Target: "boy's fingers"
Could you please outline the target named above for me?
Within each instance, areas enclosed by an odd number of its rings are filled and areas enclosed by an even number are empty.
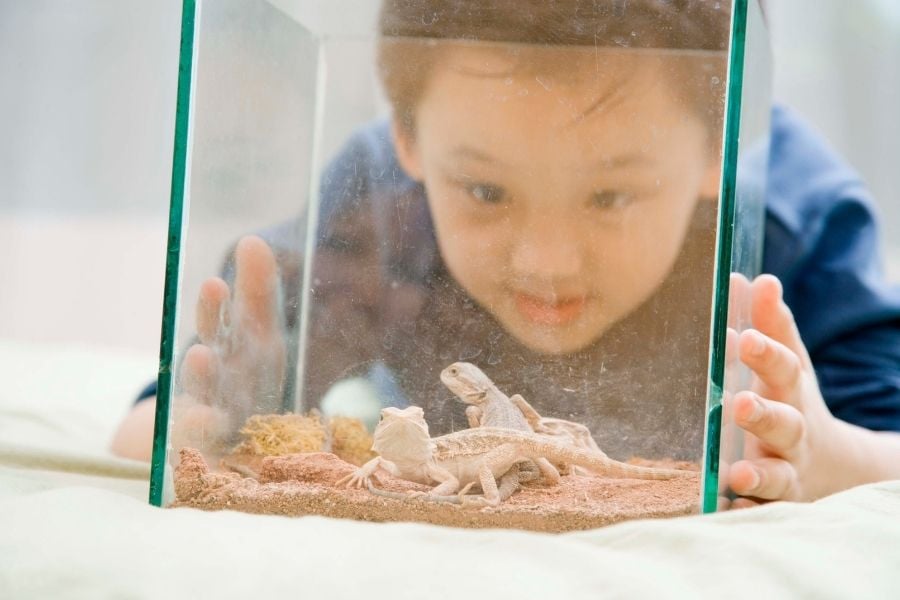
[[[755,507],[760,506],[760,502],[749,498],[740,497],[732,501],[730,505],[730,509],[735,510],[740,509],[751,508]]]
[[[787,461],[775,458],[762,458],[753,460],[745,460],[735,463],[729,473],[729,483],[732,490],[737,494],[765,500],[789,500],[796,496],[797,475],[793,465]]]
[[[725,360],[726,368],[738,364],[739,356],[739,346],[740,336],[737,330],[729,327],[726,330]]]
[[[735,396],[732,402],[735,421],[742,428],[753,435],[771,451],[788,457],[805,435],[805,421],[803,416],[797,409],[790,405],[765,399],[750,391],[742,391]]]
[[[278,308],[278,272],[275,257],[269,246],[258,236],[245,236],[239,241],[235,250],[235,305],[240,307],[240,317],[242,326],[259,335],[270,334],[279,321]]]
[[[795,353],[800,359],[802,365],[807,366],[811,365],[805,345],[802,340],[792,313],[783,300],[783,289],[779,279],[771,275],[761,275],[752,282],[751,319],[754,327],[767,336],[779,342]]]
[[[799,385],[803,370],[801,361],[795,352],[783,344],[762,334],[756,330],[748,329],[741,333],[739,349],[741,359],[777,397],[778,400],[790,402],[796,394],[792,394]]]
[[[745,325],[744,321],[749,316],[745,307],[749,306],[752,299],[752,283],[747,277],[740,273],[736,272],[730,273],[729,288],[728,327],[738,330],[742,329]]]
[[[189,348],[184,358],[180,380],[183,391],[192,397],[198,404],[211,404],[214,395],[215,361],[212,350],[207,346],[200,344],[195,344]]]
[[[211,345],[225,332],[221,331],[223,324],[227,329],[230,319],[228,306],[229,290],[228,285],[221,279],[217,277],[205,280],[201,286],[197,307],[197,329],[199,338],[202,344]]]

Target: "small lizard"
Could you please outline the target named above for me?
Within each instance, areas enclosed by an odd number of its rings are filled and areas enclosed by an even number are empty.
[[[519,394],[508,398],[476,365],[465,362],[456,362],[444,369],[440,375],[441,382],[460,399],[467,404],[466,414],[470,428],[495,427],[527,432],[534,432],[521,405],[537,414]],[[560,477],[559,470],[546,459],[541,457],[535,460],[534,464],[549,483],[557,483]],[[527,463],[523,465],[515,465],[512,470],[517,479],[514,491],[518,488],[518,484],[534,478],[533,466]],[[532,466],[527,471],[525,466]]]
[[[496,480],[504,475],[516,464],[524,460],[535,460],[544,457],[554,461],[581,466],[599,474],[614,477],[658,480],[695,476],[691,471],[642,467],[619,462],[601,454],[573,447],[533,433],[499,428],[484,427],[459,431],[435,438],[430,437],[421,407],[410,406],[405,409],[390,407],[381,410],[381,420],[375,430],[373,448],[379,455],[339,482],[350,487],[369,486],[370,478],[381,468],[396,477],[424,484],[438,484],[425,496],[443,496],[462,493],[475,483],[480,483],[484,496],[461,496],[461,503],[466,506],[496,506],[502,501]]]
[[[466,414],[470,427],[502,427],[523,431],[529,431],[558,439],[576,447],[602,453],[587,427],[582,424],[562,419],[543,417],[520,395],[506,396],[480,368],[473,364],[465,362],[456,362],[444,369],[440,376],[442,383],[467,405]]]
[[[470,427],[488,426],[493,427],[502,427],[522,431],[533,431],[532,427],[527,419],[520,403],[525,402],[523,398],[517,394],[511,397],[506,396],[487,376],[483,371],[473,364],[465,362],[456,362],[445,368],[440,375],[441,382],[460,399],[467,404],[466,413]],[[534,412],[529,404],[528,409]]]

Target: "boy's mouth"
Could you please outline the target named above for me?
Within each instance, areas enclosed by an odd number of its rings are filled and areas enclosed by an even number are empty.
[[[531,322],[538,325],[544,325],[557,326],[566,324],[578,318],[583,312],[586,302],[586,296],[579,296],[557,299],[549,301],[520,292],[515,292],[514,295],[516,308],[522,317]]]

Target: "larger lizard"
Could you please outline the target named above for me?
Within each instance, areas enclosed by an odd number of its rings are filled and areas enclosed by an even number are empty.
[[[618,462],[604,455],[573,447],[533,433],[490,427],[463,430],[435,438],[430,437],[421,407],[411,406],[405,409],[387,408],[381,410],[381,420],[375,430],[373,448],[379,455],[339,482],[358,487],[369,486],[370,478],[380,469],[384,469],[396,477],[424,484],[437,484],[427,496],[441,496],[456,493],[474,483],[480,483],[484,496],[463,496],[463,504],[497,506],[501,500],[496,479],[507,473],[513,465],[523,460],[536,460],[542,457],[555,461],[581,466],[599,474],[614,477],[658,480],[695,476],[693,472],[667,469],[649,468]]]

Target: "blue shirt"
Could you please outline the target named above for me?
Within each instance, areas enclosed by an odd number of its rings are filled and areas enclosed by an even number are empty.
[[[691,458],[702,438],[706,384],[707,337],[697,315],[709,315],[715,215],[702,202],[673,273],[653,299],[587,350],[563,357],[539,356],[517,343],[451,279],[439,255],[423,187],[407,177],[398,164],[385,124],[359,131],[323,175],[309,337],[311,361],[304,384],[310,398],[319,398],[335,380],[359,370],[376,382],[389,403],[403,404],[409,398],[451,429],[458,408],[439,385],[438,370],[455,360],[471,360],[486,368],[501,388],[523,394],[540,412],[586,422],[609,455],[625,457],[633,453]],[[836,417],[875,430],[900,430],[900,293],[886,284],[880,270],[877,234],[871,199],[859,178],[798,116],[780,106],[772,110],[770,158],[767,167],[766,213],[763,271],[778,276],[814,364],[824,398]],[[296,287],[299,261],[285,259],[293,224],[274,228],[264,234],[279,255],[287,291]],[[678,418],[689,432],[679,451],[668,438],[647,436],[660,422]],[[673,306],[685,307],[680,316],[653,319],[662,310],[671,315]],[[701,273],[709,273],[703,281],[679,275],[688,271]],[[296,307],[296,298],[289,297],[286,306]],[[151,385],[142,396],[155,394]],[[528,377],[529,368],[540,377]]]
[[[900,289],[887,284],[883,275],[873,200],[858,174],[843,162],[822,138],[792,112],[777,106],[772,113],[772,134],[766,198],[766,220],[763,270],[780,278],[784,286],[786,302],[791,309],[815,367],[823,396],[834,416],[869,429],[900,431]]]

